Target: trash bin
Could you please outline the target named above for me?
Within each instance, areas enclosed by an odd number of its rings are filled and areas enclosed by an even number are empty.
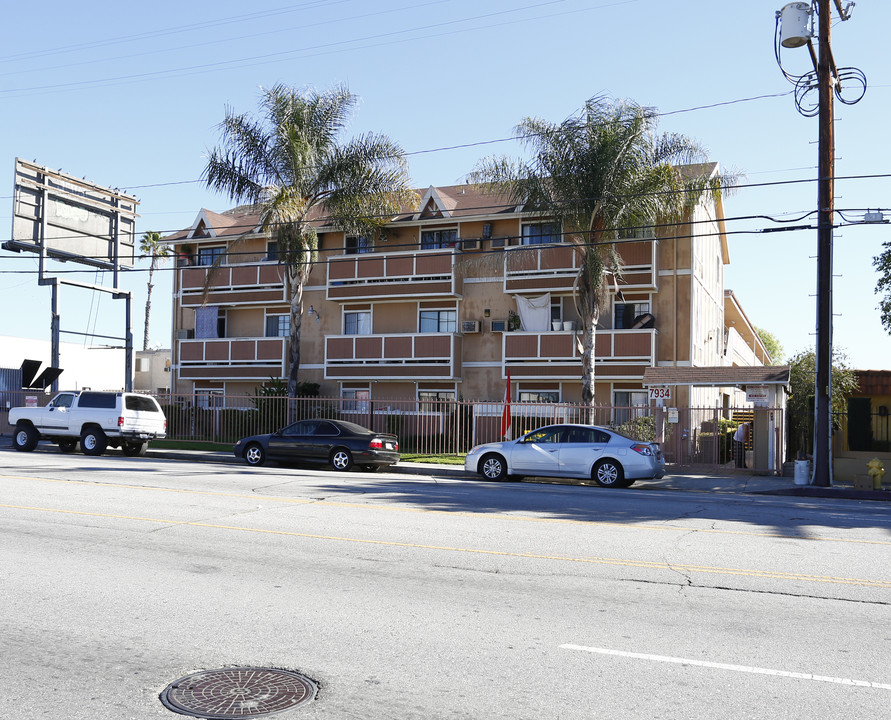
[[[809,461],[805,460],[795,460],[794,475],[794,485],[805,485],[809,484],[810,474]]]

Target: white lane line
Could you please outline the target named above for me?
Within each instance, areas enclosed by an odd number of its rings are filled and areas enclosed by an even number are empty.
[[[891,690],[891,684],[887,684],[853,679],[823,676],[811,674],[714,662],[668,656],[629,652],[604,648],[589,647],[572,644],[562,644],[559,648],[614,656],[668,663],[687,665],[740,672],[814,681],[887,690]]]

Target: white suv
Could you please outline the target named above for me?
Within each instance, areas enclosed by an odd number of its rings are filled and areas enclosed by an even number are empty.
[[[9,423],[15,426],[13,444],[18,451],[33,451],[41,439],[57,443],[63,452],[75,452],[79,443],[85,455],[100,455],[109,447],[120,447],[126,456],[144,455],[149,440],[166,437],[166,418],[154,397],[134,393],[81,391],[58,393],[47,406],[40,408],[18,407],[9,411]]]

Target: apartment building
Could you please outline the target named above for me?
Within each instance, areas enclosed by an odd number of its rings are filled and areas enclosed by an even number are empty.
[[[419,209],[393,218],[377,237],[354,237],[317,222],[320,252],[304,290],[299,379],[319,384],[321,395],[362,399],[503,399],[509,371],[514,400],[580,401],[581,357],[573,289],[582,256],[560,226],[475,185],[459,185],[419,190]],[[724,288],[724,269],[730,259],[720,200],[699,205],[685,223],[622,239],[618,247],[625,273],[613,288],[596,332],[596,404],[625,406],[649,404],[642,374],[650,366],[715,366],[763,363],[770,359],[735,297]],[[172,388],[176,393],[250,394],[264,381],[288,376],[289,297],[274,243],[257,231],[257,208],[239,207],[221,214],[202,209],[191,227],[164,239],[174,248],[177,259],[173,309]],[[674,403],[714,406],[734,388],[679,388]]]

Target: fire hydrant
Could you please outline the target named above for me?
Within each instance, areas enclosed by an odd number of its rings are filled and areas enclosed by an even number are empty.
[[[878,458],[874,458],[867,463],[868,470],[868,474],[872,477],[874,490],[882,490],[882,479],[885,473],[885,469],[883,463]]]

